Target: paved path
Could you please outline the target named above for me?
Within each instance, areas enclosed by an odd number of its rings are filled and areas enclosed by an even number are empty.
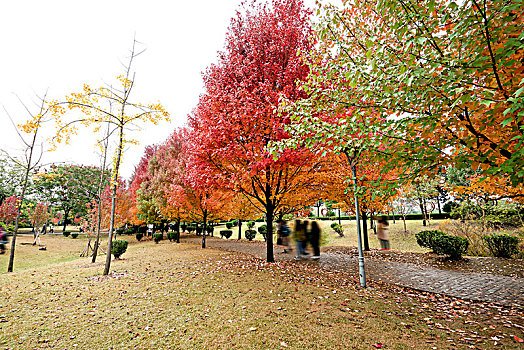
[[[367,258],[365,262],[367,279],[379,281],[423,291],[447,295],[459,298],[479,301],[492,302],[524,309],[524,279],[497,275],[452,271],[411,264],[385,261],[371,258]],[[319,261],[304,259],[296,263],[305,263],[318,265],[326,270],[343,272],[358,277],[358,260],[356,255],[339,253],[322,253]],[[266,257],[266,248],[264,242],[257,242],[239,241],[235,239],[229,240],[207,237],[207,247],[243,253],[263,259]],[[278,247],[275,251],[275,260],[282,261],[288,261],[293,259],[293,254],[282,254],[282,248]],[[201,244],[201,237],[186,237],[181,242]]]

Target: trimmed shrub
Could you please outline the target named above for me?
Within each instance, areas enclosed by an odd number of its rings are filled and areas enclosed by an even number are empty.
[[[255,225],[255,222],[252,220],[251,220],[247,222],[247,225],[248,229],[252,230]]]
[[[118,228],[116,229],[116,233],[117,235],[121,235],[124,234],[125,230],[125,228],[123,227]]]
[[[212,234],[214,231],[214,226],[208,225],[206,226],[206,230],[208,234]]]
[[[121,255],[122,255],[126,252],[128,245],[128,241],[124,240],[116,240],[112,243],[111,254],[116,258],[114,259],[119,259]]]
[[[155,233],[153,236],[153,238],[155,242],[155,243],[159,243],[163,238],[163,234],[161,233]]]
[[[259,234],[260,233],[263,237],[266,242],[267,238],[267,226],[268,225],[264,224],[257,228]]]
[[[129,228],[125,230],[124,229],[124,234],[126,235],[130,235],[134,233],[135,233],[135,229],[130,227],[131,228]]]
[[[75,232],[71,234],[71,236],[74,240],[75,239],[77,238],[79,234]]]
[[[72,233],[69,231],[64,231],[63,234],[66,238],[67,237]]]
[[[245,237],[250,241],[252,241],[255,237],[257,232],[254,230],[250,229],[245,231]]]
[[[463,254],[466,254],[469,244],[469,242],[466,238],[448,235],[444,234],[445,235],[435,237],[434,242],[434,246],[433,250],[436,254],[441,255],[448,255],[451,259],[456,260],[460,260]]]
[[[200,235],[200,233],[201,235],[203,231],[203,227],[199,225],[196,225],[196,233]]]
[[[234,226],[232,222],[230,221],[228,222],[226,222],[226,228],[229,230]]]
[[[171,232],[167,232],[167,238],[169,241],[173,241],[177,239],[176,238],[177,233],[173,231]]]
[[[232,220],[231,221],[231,222],[234,228],[235,227],[238,225],[238,220],[236,219]]]
[[[182,230],[182,232],[186,231],[187,225],[188,224],[182,223],[180,226],[180,227]]]
[[[487,245],[492,255],[496,257],[505,258],[511,258],[514,254],[518,253],[518,247],[519,241],[518,237],[505,234],[494,234],[490,235],[482,236]]]
[[[191,232],[195,231],[196,227],[192,224],[188,225],[187,225],[186,229],[188,233],[193,233]]]
[[[135,236],[137,240],[138,241],[140,242],[141,241],[143,237],[143,233],[139,232],[135,234]]]
[[[429,230],[425,231],[421,231],[415,235],[418,245],[429,249],[433,249],[433,244],[434,238],[441,235],[445,235],[445,233],[441,231],[437,230]]]
[[[423,231],[416,234],[417,243],[422,247],[430,248],[436,254],[449,256],[452,260],[457,260],[461,259],[462,255],[466,253],[470,242],[466,238],[449,235],[437,230],[433,230],[429,231]]]
[[[331,228],[341,237],[344,237],[344,231],[342,225],[339,224],[334,222],[334,223],[331,224]]]
[[[229,239],[232,235],[232,230],[221,230],[220,233],[221,237],[226,237],[224,238]]]

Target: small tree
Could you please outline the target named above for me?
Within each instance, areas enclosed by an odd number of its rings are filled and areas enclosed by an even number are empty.
[[[136,142],[126,138],[126,132],[130,126],[136,127],[136,122],[150,122],[155,124],[162,120],[169,120],[169,115],[160,104],[152,104],[146,105],[131,102],[130,98],[135,82],[135,73],[131,71],[133,61],[141,52],[136,52],[135,46],[138,41],[134,40],[128,63],[125,67],[125,74],[117,77],[120,85],[119,89],[111,87],[101,87],[95,90],[85,84],[82,93],[73,93],[66,98],[66,102],[55,101],[52,106],[55,115],[59,116],[66,112],[65,106],[71,110],[78,109],[84,113],[85,117],[64,124],[58,123],[58,131],[55,141],[61,142],[64,134],[66,142],[76,130],[76,126],[79,122],[85,125],[94,125],[96,131],[103,124],[108,123],[113,126],[118,139],[116,153],[113,158],[113,164],[111,184],[111,217],[107,250],[112,252],[113,235],[115,224],[116,195],[119,182],[119,173],[125,144]],[[103,274],[108,275],[110,267],[111,258],[108,253]],[[116,107],[108,109],[107,105]]]

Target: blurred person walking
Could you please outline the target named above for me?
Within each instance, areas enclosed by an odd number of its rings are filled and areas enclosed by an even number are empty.
[[[320,258],[320,242],[321,230],[319,225],[317,221],[312,221],[311,226],[309,238],[313,249],[313,254],[312,259],[316,259],[315,260]]]
[[[380,216],[377,220],[377,238],[379,239],[381,246],[381,250],[390,250],[390,246],[388,230],[389,223],[387,217],[385,216]]]
[[[305,244],[307,240],[306,232],[307,226],[307,221],[306,221],[302,223],[299,219],[295,220],[294,237],[296,244],[297,254],[295,258],[295,260],[300,260],[302,256],[307,256],[308,254],[305,250]]]

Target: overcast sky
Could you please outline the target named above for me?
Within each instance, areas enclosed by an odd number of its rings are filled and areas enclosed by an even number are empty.
[[[146,145],[162,142],[177,127],[185,124],[187,115],[195,106],[202,91],[201,73],[212,63],[216,62],[217,52],[223,48],[226,31],[230,21],[242,0],[194,0],[188,1],[172,0],[102,0],[81,1],[65,0],[1,0],[0,5],[0,43],[2,51],[0,58],[0,137],[0,148],[18,156],[23,148],[3,108],[7,110],[17,124],[24,122],[29,116],[21,107],[15,94],[26,103],[29,108],[35,111],[36,95],[42,96],[47,91],[49,97],[59,99],[71,92],[80,92],[84,83],[96,87],[115,82],[115,77],[123,73],[121,62],[126,60],[135,35],[147,50],[136,59],[133,67],[136,75],[133,101],[145,103],[160,102],[171,115],[171,122],[156,126],[147,125],[140,133],[132,135],[140,141],[140,145],[129,147],[124,157],[121,176],[129,178]],[[62,146],[57,151],[44,153],[44,163],[63,161],[79,164],[100,165],[94,146],[94,134],[80,133],[70,146]],[[305,0],[306,4],[313,6],[315,0]]]

